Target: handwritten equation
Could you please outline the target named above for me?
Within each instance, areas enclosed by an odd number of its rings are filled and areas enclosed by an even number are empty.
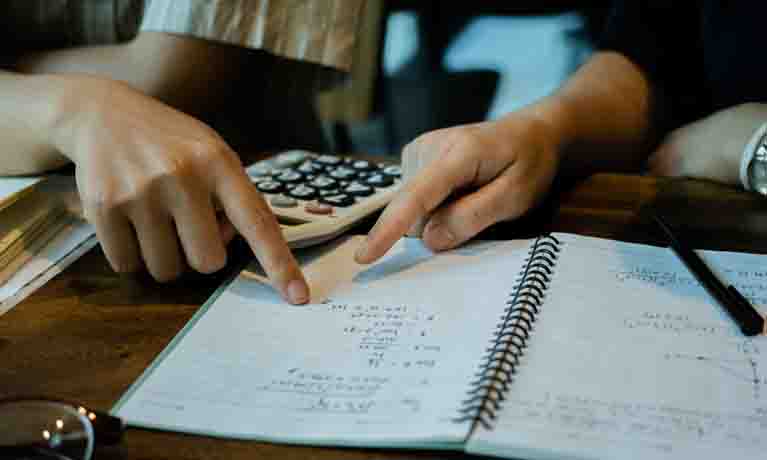
[[[735,344],[729,355],[715,355],[700,353],[666,352],[663,359],[674,363],[675,367],[686,366],[703,366],[710,372],[716,372],[718,380],[724,377],[729,379],[729,391],[738,391],[736,385],[750,385],[754,400],[758,402],[762,397],[763,391],[767,390],[767,376],[763,365],[760,366],[761,348],[757,342],[747,339]]]
[[[617,280],[624,283],[633,282],[640,282],[653,284],[661,287],[682,290],[700,286],[699,282],[688,272],[679,272],[671,270],[660,270],[656,268],[642,266],[638,266],[627,270],[614,271],[614,275]],[[761,270],[737,270],[724,268],[720,270],[724,283],[734,285],[752,304],[759,306],[767,306],[767,271]]]
[[[695,444],[728,445],[761,449],[767,449],[767,407],[758,407],[747,413],[718,412],[626,401],[612,401],[574,395],[562,394],[552,395],[548,393],[539,400],[514,400],[504,406],[503,424],[511,426],[542,426],[548,431],[562,433],[569,438],[596,439],[606,439],[618,442],[637,443],[657,450],[672,453],[675,445],[686,442]]]
[[[306,412],[319,412],[343,415],[366,415],[377,409],[381,412],[418,412],[422,406],[418,399],[405,396],[392,400],[381,400],[385,386],[393,384],[392,377],[369,375],[349,375],[341,373],[321,372],[294,368],[289,370],[285,376],[273,379],[269,382],[255,387],[258,393],[272,394],[270,400],[284,409]],[[428,381],[421,383],[428,385]]]
[[[437,365],[439,353],[443,350],[441,346],[430,342],[432,326],[437,318],[437,315],[416,307],[403,306],[356,305],[336,302],[329,300],[324,303],[327,311],[340,317],[341,333],[353,339],[358,350],[363,353],[368,367],[376,369],[382,368],[429,369]]]
[[[663,287],[684,287],[695,286],[699,284],[695,278],[691,275],[686,273],[682,274],[675,271],[661,270],[649,267],[643,267],[639,266],[628,270],[617,271],[613,273],[617,280],[621,282],[627,282],[636,281],[654,284]]]
[[[644,311],[628,317],[623,320],[623,326],[627,329],[652,331],[654,333],[663,333],[677,335],[691,335],[698,336],[730,338],[739,337],[740,333],[734,325],[725,323],[721,323],[703,322],[696,320],[685,314],[663,313]]]

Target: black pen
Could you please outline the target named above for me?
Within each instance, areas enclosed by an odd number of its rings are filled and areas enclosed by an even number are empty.
[[[744,335],[752,336],[765,332],[765,319],[734,286],[730,285],[726,287],[695,252],[684,244],[672,231],[670,227],[659,215],[654,213],[652,217],[666,235],[672,249],[696,278],[709,293],[729,314],[737,323]]]

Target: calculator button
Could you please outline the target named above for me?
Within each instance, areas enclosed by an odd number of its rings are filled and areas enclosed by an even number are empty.
[[[281,208],[288,208],[297,206],[297,202],[295,198],[288,197],[281,195],[274,195],[270,200],[270,202],[273,206]]]
[[[334,189],[320,190],[318,191],[318,195],[321,197],[333,195],[340,193],[339,189],[337,188],[332,188]]]
[[[284,184],[273,180],[264,180],[257,183],[256,187],[260,192],[265,193],[279,193],[284,190]]]
[[[271,162],[259,162],[261,163],[256,163],[250,166],[246,169],[247,174],[252,177],[259,177],[269,175],[271,174],[274,168],[274,164]]]
[[[291,197],[303,200],[309,200],[313,199],[318,196],[316,189],[302,184],[296,186],[286,193]]]
[[[320,189],[326,190],[327,189],[336,188],[338,184],[338,181],[332,178],[325,176],[318,176],[309,182],[308,185],[315,188]]]
[[[329,205],[322,203],[315,202],[311,202],[306,204],[305,208],[304,208],[306,212],[313,214],[324,215],[333,214],[333,207]]]
[[[359,183],[357,182],[353,182],[343,189],[343,192],[351,195],[364,197],[372,195],[374,192],[374,188],[368,185]]]
[[[275,176],[273,178],[277,181],[284,183],[294,183],[301,182],[304,178],[302,174],[294,170],[290,169],[286,169],[281,172]]]
[[[315,158],[315,162],[325,166],[333,166],[341,164],[343,160],[339,157],[331,155],[320,155],[319,157]]]
[[[296,165],[302,162],[309,157],[309,153],[305,151],[301,150],[291,150],[282,153],[276,156],[274,160],[277,166],[282,167],[291,167]]]
[[[341,194],[331,195],[319,198],[320,203],[338,207],[347,207],[355,203],[355,199],[352,196],[342,193]]]
[[[376,166],[372,163],[368,161],[364,160],[356,160],[351,163],[351,167],[356,170],[361,171],[370,171],[376,169]]]
[[[374,173],[367,177],[364,181],[366,184],[378,188],[388,187],[394,183],[394,177],[380,173]]]
[[[311,161],[305,161],[299,165],[299,166],[295,169],[301,173],[309,175],[322,173],[324,171],[324,167],[322,164]]]
[[[393,177],[397,178],[401,177],[401,167],[397,165],[392,165],[386,167],[382,169],[383,174]]]
[[[332,170],[329,174],[332,178],[340,180],[347,180],[352,179],[357,176],[357,171],[348,167],[342,166]]]
[[[249,176],[250,179],[252,183],[256,184],[260,182],[268,180],[272,180],[273,179],[269,176]]]

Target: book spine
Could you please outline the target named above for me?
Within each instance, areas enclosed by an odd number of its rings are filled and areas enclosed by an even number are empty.
[[[496,414],[501,408],[528,344],[537,317],[541,309],[561,248],[561,242],[551,234],[535,238],[522,269],[519,273],[506,307],[494,332],[491,341],[491,346],[487,348],[475,380],[471,383],[466,398],[462,403],[456,422],[464,423],[468,421],[472,422],[472,432],[478,424],[487,429],[492,429]]]

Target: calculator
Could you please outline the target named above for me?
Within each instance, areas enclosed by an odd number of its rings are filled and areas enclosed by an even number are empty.
[[[385,206],[401,186],[401,166],[341,156],[315,153],[303,150],[288,150],[246,167],[249,177],[263,196],[280,223],[284,236],[290,247],[299,248],[321,243],[340,235],[362,219]]]

